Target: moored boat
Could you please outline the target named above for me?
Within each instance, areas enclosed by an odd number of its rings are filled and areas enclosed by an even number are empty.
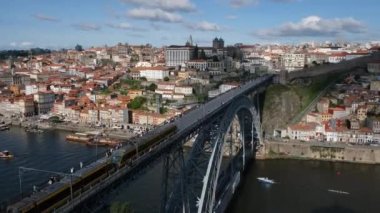
[[[115,139],[107,138],[97,138],[93,140],[88,142],[87,144],[91,146],[108,146],[115,147],[120,144],[121,141]]]
[[[29,133],[43,133],[43,130],[34,128],[25,128],[25,131]]]
[[[5,150],[3,151],[1,151],[0,154],[0,158],[9,159],[9,158],[13,158],[13,156],[9,151]]]
[[[0,131],[1,131],[9,130],[9,128],[10,130],[9,125],[5,124],[0,124]]]
[[[99,143],[104,144],[110,146],[118,146],[116,145],[120,144],[120,141],[115,139],[107,138],[101,138],[100,140],[99,138]]]
[[[328,189],[328,193],[329,192],[340,194],[348,195],[351,193],[343,191],[339,190],[332,189]]]
[[[94,138],[95,137],[85,133],[74,133],[76,134],[71,134],[66,136],[66,140],[69,141],[85,143],[89,143],[93,141]]]

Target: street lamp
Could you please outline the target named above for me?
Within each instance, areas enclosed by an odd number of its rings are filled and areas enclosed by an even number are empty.
[[[98,160],[98,149],[99,135],[101,135],[103,133],[104,129],[102,127],[101,132],[97,133],[94,138],[94,140],[96,148],[96,160]]]
[[[19,187],[21,196],[22,198],[22,173],[25,171],[32,171],[39,172],[43,173],[54,174],[66,177],[70,177],[70,196],[71,200],[70,201],[72,205],[73,203],[72,204],[73,199],[73,192],[72,181],[72,177],[75,176],[80,178],[81,176],[73,174],[73,169],[72,169],[70,174],[66,173],[51,171],[38,169],[23,167],[19,167]]]

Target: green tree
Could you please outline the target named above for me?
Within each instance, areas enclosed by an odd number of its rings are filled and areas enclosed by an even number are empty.
[[[350,120],[346,119],[345,122],[346,127],[349,129],[351,128],[351,124]]]
[[[130,62],[131,60],[132,63],[140,61],[139,60],[139,55],[137,54],[132,54]]]
[[[83,47],[81,45],[78,44],[75,46],[75,50],[78,51],[83,51]]]
[[[128,104],[129,109],[130,108],[133,109],[137,109],[141,108],[146,101],[146,98],[144,97],[139,96],[135,98]]]
[[[140,80],[143,81],[147,81],[147,78],[145,77],[141,77]]]
[[[120,83],[116,83],[112,85],[112,87],[114,90],[118,90],[121,89],[121,84]]]
[[[157,89],[157,85],[153,83],[152,83],[146,88],[151,91],[155,91]]]
[[[129,79],[125,79],[120,81],[122,84],[126,84],[128,85],[130,89],[140,89],[141,87],[141,81],[137,80]]]
[[[160,107],[160,114],[165,114],[168,110],[168,108],[164,107]]]
[[[128,95],[128,91],[125,89],[120,89],[119,91],[121,95]]]
[[[170,80],[169,77],[164,77],[163,81],[164,80],[165,81],[169,81]]]
[[[203,94],[198,94],[197,96],[196,94],[197,101],[202,103],[206,101],[207,97],[207,95]]]
[[[64,121],[60,121],[62,120],[57,116],[53,116],[49,118],[49,122],[50,121],[53,123],[61,123]]]
[[[199,55],[199,59],[201,59],[206,60],[207,58],[205,53],[203,49],[202,49]]]
[[[194,47],[193,53],[193,57],[194,59],[198,59],[199,55],[199,51],[198,53],[199,49],[197,45]]]
[[[109,88],[105,88],[101,90],[100,93],[104,95],[109,95],[111,92]]]

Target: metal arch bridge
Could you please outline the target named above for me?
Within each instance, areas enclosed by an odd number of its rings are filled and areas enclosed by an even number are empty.
[[[260,115],[257,96],[273,83],[275,75],[267,75],[253,80],[247,81],[238,87],[223,94],[192,110],[174,121],[177,128],[176,133],[158,144],[147,152],[143,153],[134,161],[134,166],[118,171],[114,174],[109,176],[79,197],[72,198],[61,208],[59,212],[93,212],[99,209],[107,198],[102,195],[110,189],[144,171],[162,156],[164,161],[163,192],[161,206],[161,212],[195,212],[202,213],[221,212],[225,211],[239,183],[247,163],[255,154],[256,146],[262,142]],[[188,155],[184,156],[183,145],[189,141],[193,142],[193,147]],[[154,130],[152,134],[159,132],[162,126]],[[308,77],[302,73],[301,77]]]
[[[234,192],[240,181],[240,177],[250,158],[254,156],[256,145],[261,142],[260,114],[256,109],[259,94],[265,90],[273,81],[273,75],[267,75],[244,83],[238,87],[227,92],[188,112],[174,121],[177,128],[177,132],[148,151],[141,154],[134,162],[134,166],[119,170],[80,195],[70,199],[57,211],[62,212],[96,212],[110,201],[107,193],[123,182],[135,179],[138,175],[144,172],[160,158],[164,160],[163,173],[161,212],[224,212]],[[193,147],[188,156],[184,157],[183,146],[188,141],[193,141]],[[150,134],[154,134],[160,131],[165,126],[160,126]]]
[[[223,212],[227,207],[240,181],[242,174],[249,160],[254,157],[257,145],[261,142],[261,126],[259,109],[258,96],[272,81],[273,76],[266,76],[255,80],[247,82],[241,86],[218,97],[195,109],[176,121],[176,123],[180,130],[177,134],[181,136],[173,140],[175,141],[167,152],[164,158],[162,191],[161,212]],[[183,152],[183,144],[190,141],[193,145],[191,151],[186,157]]]
[[[184,159],[182,146],[178,146],[166,156],[164,163],[164,191],[161,212],[223,212],[226,208],[236,189],[239,184],[242,173],[246,166],[249,159],[253,157],[255,152],[256,146],[260,139],[260,117],[255,107],[250,99],[246,96],[240,96],[233,101],[227,108],[227,110],[215,115],[197,128],[194,131],[190,136],[194,137],[193,147],[186,161]],[[221,164],[225,155],[224,162],[224,166]]]

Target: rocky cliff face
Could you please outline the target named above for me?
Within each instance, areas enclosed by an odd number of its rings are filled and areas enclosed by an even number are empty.
[[[320,92],[328,86],[331,82],[335,81],[343,75],[339,74],[331,74],[310,78],[312,79],[296,79],[288,85],[272,85],[268,87],[263,98],[262,121],[264,131],[266,136],[272,136],[275,129],[282,129],[286,128],[290,121],[304,109],[317,97]]]
[[[287,125],[292,119],[295,116],[301,111],[302,107],[302,97],[295,92],[291,87],[280,85],[271,85],[267,90],[265,96],[263,108],[262,121],[263,127],[266,135],[273,135],[274,129],[281,129],[286,128]]]

